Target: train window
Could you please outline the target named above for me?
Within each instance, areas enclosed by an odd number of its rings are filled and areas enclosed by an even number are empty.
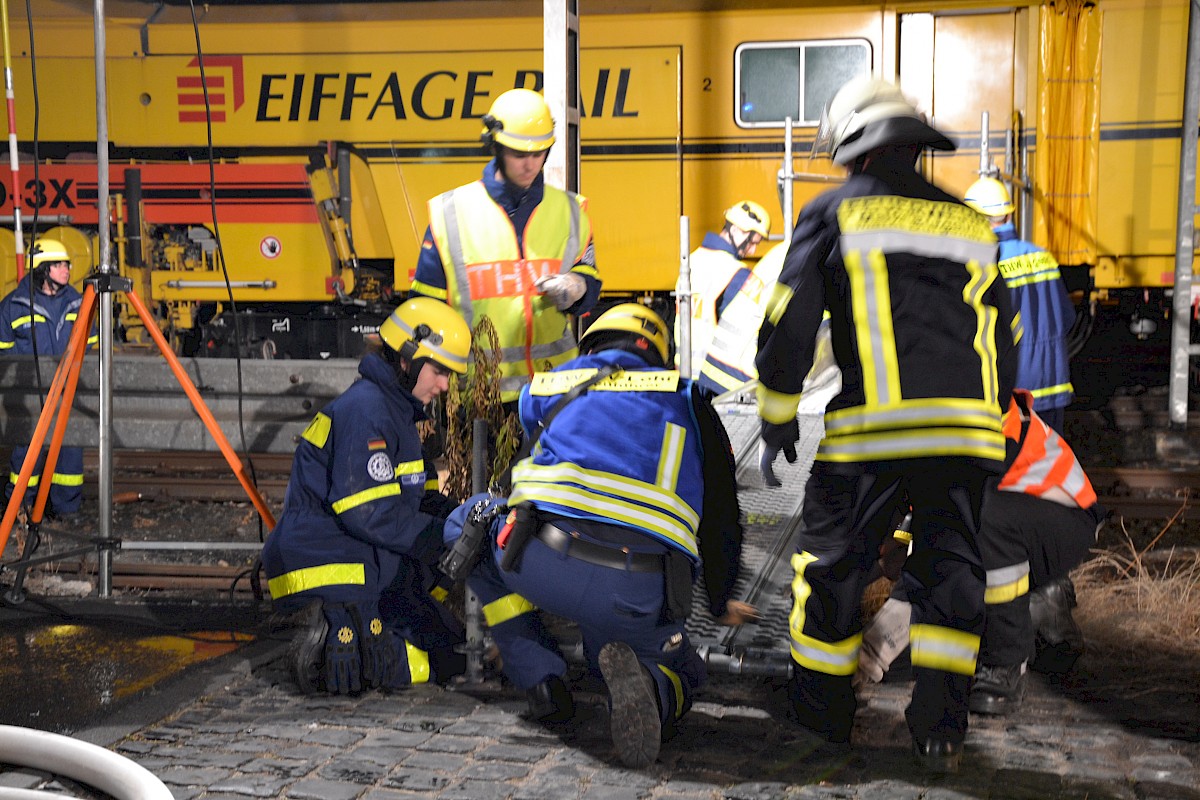
[[[789,115],[797,125],[818,125],[822,108],[841,85],[851,78],[871,73],[871,48],[866,39],[750,43],[740,45],[735,53],[735,78],[738,103],[735,114],[738,125],[742,127],[781,127]]]

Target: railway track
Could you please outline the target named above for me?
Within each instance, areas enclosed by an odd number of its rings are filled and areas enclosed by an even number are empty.
[[[114,497],[129,502],[133,500],[235,502],[247,499],[220,453],[140,452],[124,451],[114,453]],[[1200,518],[1195,498],[1200,497],[1200,469],[1171,469],[1132,467],[1105,467],[1088,470],[1102,504],[1127,519],[1193,521]],[[119,558],[114,560],[113,588],[130,590],[227,591],[247,597],[251,591],[245,565],[162,563]],[[259,488],[268,499],[282,501],[292,456],[272,455],[253,455],[253,466]],[[56,571],[64,578],[95,576],[94,558],[81,562],[61,562]],[[85,451],[85,493],[95,494],[97,463],[96,451]]]
[[[147,499],[228,502],[244,501],[245,495],[221,453],[204,452],[161,452],[122,451],[114,453],[114,496],[122,500]],[[1087,470],[1103,505],[1127,517],[1140,519],[1171,518],[1183,508],[1179,521],[1200,519],[1200,511],[1191,506],[1200,496],[1200,469],[1175,469],[1132,467],[1098,467]],[[293,457],[279,454],[254,454],[246,473],[255,477],[259,489],[268,500],[282,502]],[[85,450],[85,494],[96,494],[97,455],[94,450]]]

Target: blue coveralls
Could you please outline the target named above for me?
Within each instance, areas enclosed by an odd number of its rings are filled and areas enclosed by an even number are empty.
[[[421,403],[398,383],[394,370],[378,353],[365,356],[360,365],[361,378],[314,417],[297,448],[281,517],[263,547],[263,561],[275,606],[286,613],[300,610],[314,600],[354,606],[364,624],[377,617],[402,640],[396,646],[401,678],[407,674],[413,682],[437,676],[437,666],[463,638],[462,626],[430,594],[442,519],[421,509],[435,509],[442,496],[436,492],[436,473],[426,467],[416,423],[426,418]]]
[[[27,273],[12,292],[0,302],[0,354],[34,355],[34,339],[38,357],[60,356],[65,352],[82,300],[81,294],[71,285],[62,286],[54,295],[46,295],[39,286],[34,290],[32,307],[30,303],[30,284],[33,273]],[[82,497],[83,475],[83,448],[63,446],[60,450],[52,478],[47,509],[56,516],[78,512]],[[5,489],[5,499],[10,498],[29,447],[17,445],[11,454],[9,479]],[[26,489],[25,504],[33,506],[46,456],[44,447]],[[93,344],[99,339],[94,330],[87,343]]]
[[[1059,265],[1047,251],[1017,237],[1014,225],[1007,223],[993,229],[999,241],[998,267],[1011,294],[1014,311],[1020,315],[1025,333],[1017,348],[1018,363],[1015,387],[1030,390],[1034,398],[1034,409],[1061,435],[1063,409],[1071,403],[1074,394],[1070,376],[1066,337],[1075,321],[1075,310],[1061,278]]]
[[[511,503],[531,502],[538,508],[540,520],[619,554],[623,546],[633,553],[667,556],[695,576],[702,552],[712,615],[723,615],[737,575],[741,537],[731,456],[719,422],[693,387],[678,382],[677,372],[648,367],[639,356],[616,349],[574,359],[551,373],[541,373],[522,392],[519,411],[527,434],[538,426],[566,390],[599,367],[614,363],[624,368],[612,380],[649,373],[667,377],[659,390],[604,389],[595,387],[566,406],[541,436],[532,456],[514,467]],[[566,672],[566,662],[534,612],[538,608],[579,623],[587,662],[595,669],[601,647],[614,640],[629,644],[656,683],[661,720],[669,726],[690,708],[693,693],[705,680],[705,666],[687,639],[685,614],[673,615],[667,606],[666,574],[596,565],[556,550],[531,536],[514,571],[502,573],[495,535],[505,520],[494,521],[489,552],[467,581],[480,598],[491,633],[503,656],[504,674],[522,691]],[[457,538],[472,500],[453,512],[445,527],[448,541]],[[548,390],[538,379],[580,371]],[[699,530],[702,506],[705,512],[703,530]]]

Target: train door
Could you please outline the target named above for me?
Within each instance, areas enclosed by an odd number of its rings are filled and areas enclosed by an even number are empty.
[[[989,112],[989,148],[994,166],[1008,173],[1004,160],[1005,141],[1009,130],[1014,128],[1014,111],[1024,111],[1024,63],[1017,57],[1024,35],[1024,11],[1010,10],[992,13],[951,12],[903,14],[899,22],[900,83],[904,91],[932,116],[933,123],[958,144],[958,150],[950,156],[938,154],[926,162],[927,175],[942,188],[959,197],[979,175],[981,112]]]

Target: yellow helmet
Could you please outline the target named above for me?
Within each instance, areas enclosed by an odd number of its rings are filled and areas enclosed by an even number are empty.
[[[549,149],[555,142],[554,125],[549,108],[542,96],[529,89],[512,89],[498,96],[483,119],[484,127],[480,138],[488,144],[496,143],[520,152],[541,152]]]
[[[964,197],[964,201],[968,206],[982,214],[992,217],[999,217],[1012,213],[1015,209],[1006,186],[999,180],[989,177],[982,177],[973,183],[968,189]]]
[[[763,239],[769,238],[771,223],[770,215],[762,205],[750,200],[743,200],[730,207],[725,213],[725,220],[730,223],[745,231],[758,233]]]
[[[31,268],[36,269],[42,266],[63,261],[70,263],[71,257],[65,247],[59,240],[47,238],[40,238],[35,241],[32,253]]]
[[[456,373],[466,374],[471,344],[471,332],[465,320],[456,310],[437,300],[422,297],[409,300],[397,308],[380,327],[379,334],[384,343],[410,362],[423,358],[427,358]]]
[[[663,364],[667,364],[668,349],[667,326],[661,317],[652,310],[638,303],[624,303],[615,306],[604,312],[585,332],[580,341],[580,349],[584,350],[590,337],[606,331],[631,333],[646,339],[654,346],[661,358]]]

